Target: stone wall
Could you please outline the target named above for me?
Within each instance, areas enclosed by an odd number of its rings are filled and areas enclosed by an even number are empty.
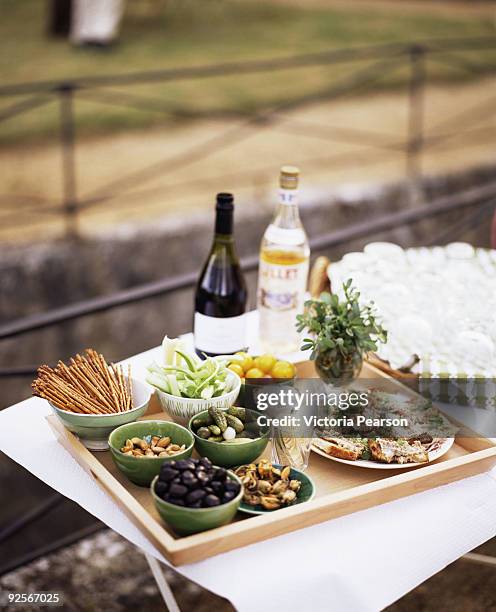
[[[45,311],[84,299],[113,293],[118,290],[181,273],[199,270],[207,253],[212,234],[213,214],[209,211],[182,219],[168,219],[152,225],[121,226],[108,233],[102,232],[93,237],[71,242],[63,241],[20,246],[0,247],[0,319],[2,323],[33,313]],[[1,342],[0,347],[0,367],[32,365],[63,359],[88,346],[95,346],[111,359],[121,358],[157,345],[165,333],[174,336],[190,329],[192,321],[192,290],[185,290],[160,298],[156,298]],[[301,207],[303,222],[311,237],[407,207],[426,206],[433,198],[494,180],[496,171],[495,167],[482,167],[460,174],[425,178],[422,187],[422,198],[405,183],[381,185],[347,186],[328,192],[306,192]],[[339,258],[344,252],[360,249],[369,240],[386,239],[408,246],[429,243],[448,225],[460,217],[460,213],[454,213],[347,244],[327,254],[332,258]],[[241,206],[236,215],[237,243],[240,256],[252,254],[258,250],[261,235],[269,221],[269,206]],[[0,408],[29,395],[29,379],[0,379],[2,390]],[[480,246],[489,246],[489,229],[484,227],[462,237]],[[256,275],[249,274],[250,304],[254,305]]]

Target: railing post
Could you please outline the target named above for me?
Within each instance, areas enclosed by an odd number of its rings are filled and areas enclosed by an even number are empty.
[[[63,193],[63,206],[66,224],[66,233],[67,237],[76,237],[78,234],[78,224],[77,216],[78,210],[76,186],[75,149],[75,123],[73,103],[74,91],[74,86],[69,83],[65,83],[58,88],[60,104],[60,137],[62,157]]]
[[[410,64],[410,68],[408,114],[408,139],[406,149],[406,170],[407,176],[413,183],[417,182],[422,173],[422,160],[424,117],[424,97],[426,77],[426,68],[425,63],[426,49],[421,45],[412,45],[409,52]]]

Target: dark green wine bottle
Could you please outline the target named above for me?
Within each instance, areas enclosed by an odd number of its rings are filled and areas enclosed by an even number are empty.
[[[233,216],[234,206],[232,193],[218,193],[216,203],[215,235],[211,249],[198,281],[195,296],[194,337],[196,354],[211,356],[222,354],[231,354],[246,348],[246,316],[247,290],[236,252],[233,234]]]

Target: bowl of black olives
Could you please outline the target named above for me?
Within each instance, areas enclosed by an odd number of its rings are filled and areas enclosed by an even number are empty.
[[[214,466],[208,458],[203,457],[199,459],[184,459],[170,461],[162,465],[159,475],[155,477],[151,484],[151,491],[157,511],[163,520],[179,535],[187,535],[207,530],[229,523],[234,517],[239,507],[243,494],[243,487],[240,480],[236,475],[222,467]]]

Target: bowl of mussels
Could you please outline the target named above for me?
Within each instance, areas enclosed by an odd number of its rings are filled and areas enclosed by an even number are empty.
[[[188,535],[217,527],[231,522],[239,508],[243,494],[243,487],[240,480],[236,475],[222,467],[216,466],[206,457],[198,459],[184,459],[176,461],[170,461],[163,465],[158,476],[151,482],[151,491],[156,509],[163,520],[179,535]]]
[[[230,467],[250,463],[259,457],[264,451],[268,443],[270,430],[269,426],[259,426],[256,418],[260,415],[255,411],[232,405],[229,409],[223,410],[216,408],[210,408],[193,416],[189,421],[188,428],[193,434],[195,441],[195,448],[199,455],[209,458],[214,464],[225,467]]]

